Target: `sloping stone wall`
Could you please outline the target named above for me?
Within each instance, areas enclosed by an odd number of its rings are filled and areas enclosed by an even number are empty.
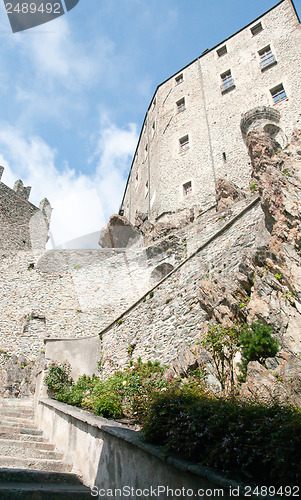
[[[264,244],[268,234],[265,228],[263,212],[258,204],[253,205],[249,203],[249,207],[236,220],[230,217],[230,228],[225,220],[224,226],[215,236],[211,236],[212,240],[176,270],[158,286],[116,322],[100,334],[101,338],[103,354],[103,367],[104,373],[109,373],[113,370],[125,366],[129,361],[129,351],[133,359],[141,357],[143,361],[150,360],[158,360],[165,364],[177,363],[183,352],[193,350],[198,358],[203,355],[200,346],[200,342],[211,314],[199,297],[199,289],[206,286],[206,279],[218,283],[223,294],[216,303],[216,314],[219,306],[222,315],[223,302],[231,291],[227,289],[229,276],[234,277],[239,273],[239,268],[244,260],[244,253],[250,248],[256,248]],[[235,306],[239,315],[241,301],[245,298],[237,294]],[[207,233],[207,242],[211,238]],[[129,346],[134,348],[129,350]]]

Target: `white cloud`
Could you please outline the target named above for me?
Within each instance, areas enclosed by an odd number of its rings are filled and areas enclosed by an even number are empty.
[[[111,123],[105,114],[101,120],[101,124],[98,143],[95,153],[98,157],[96,176],[100,194],[106,208],[106,214],[116,212],[120,205],[130,162],[136,146],[138,137],[137,126],[131,122],[126,129],[121,129]]]
[[[31,201],[38,206],[40,200],[46,196],[49,200],[53,208],[51,230],[54,242],[58,245],[75,238],[99,230],[105,223],[105,217],[118,210],[124,187],[126,172],[137,141],[137,133],[135,124],[130,124],[127,129],[120,129],[106,119],[100,130],[98,143],[94,158],[97,164],[91,175],[77,174],[65,164],[59,171],[55,164],[56,152],[38,136],[27,137],[19,130],[5,123],[0,123],[0,148],[3,153],[0,157],[0,162],[6,167],[2,181],[11,186],[16,178],[22,178],[24,185],[32,185]]]

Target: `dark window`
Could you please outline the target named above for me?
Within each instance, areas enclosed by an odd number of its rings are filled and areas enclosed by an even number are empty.
[[[254,36],[261,32],[263,29],[261,22],[257,24],[251,28],[251,32],[253,36]]]
[[[220,57],[226,54],[227,52],[227,48],[225,44],[224,46],[217,50],[217,53],[219,57]]]
[[[282,84],[279,85],[273,89],[270,90],[274,103],[278,103],[283,100],[287,98],[284,88]]]
[[[183,74],[178,75],[175,79],[176,83],[176,85],[177,85],[183,82]]]
[[[221,75],[222,84],[221,87],[221,92],[223,93],[228,90],[235,87],[232,75],[230,70],[228,70],[228,71]]]
[[[259,51],[260,61],[260,66],[262,70],[276,63],[276,60],[271,50],[270,46],[268,46],[263,49]]]
[[[183,185],[183,192],[184,196],[188,196],[192,191],[192,185],[191,181],[188,182]]]
[[[183,137],[179,140],[180,146],[180,152],[183,152],[189,149],[189,136],[187,135]]]
[[[177,108],[178,112],[181,112],[185,110],[185,98],[183,98],[176,103],[177,104]]]

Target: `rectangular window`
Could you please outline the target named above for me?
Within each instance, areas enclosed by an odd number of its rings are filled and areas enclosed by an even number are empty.
[[[137,189],[139,182],[139,175],[137,171],[135,178],[135,186]]]
[[[261,22],[257,24],[251,28],[251,32],[253,36],[254,36],[261,32],[263,29]]]
[[[183,185],[183,192],[184,196],[188,196],[192,191],[192,185],[191,181],[188,182]]]
[[[183,82],[183,73],[179,75],[175,78],[176,85],[177,85]]]
[[[218,56],[220,57],[226,54],[227,52],[227,48],[225,44],[224,46],[218,49],[217,52]]]
[[[284,88],[282,84],[279,85],[273,89],[270,90],[274,103],[278,103],[283,100],[287,98]]]
[[[189,136],[187,135],[183,137],[179,140],[180,146],[180,152],[183,152],[189,149]]]
[[[145,160],[147,158],[148,150],[148,144],[146,144],[145,149]]]
[[[229,70],[221,75],[221,81],[222,79],[221,92],[223,93],[230,89],[234,88],[235,87],[232,75],[230,70]]]
[[[146,181],[145,188],[145,199],[148,195],[149,187],[148,185],[148,181]]]
[[[181,112],[185,110],[185,98],[183,98],[176,103],[177,104],[177,108],[178,112]]]
[[[260,66],[262,70],[276,63],[276,60],[271,50],[270,46],[268,46],[263,49],[259,51],[260,61]]]

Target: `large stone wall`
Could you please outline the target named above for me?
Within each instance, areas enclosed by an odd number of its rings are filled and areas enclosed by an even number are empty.
[[[150,214],[151,220],[166,212],[190,208],[194,205],[203,210],[215,202],[215,177],[227,178],[241,187],[248,186],[251,167],[240,126],[241,117],[251,109],[264,106],[272,111],[279,112],[279,124],[282,147],[300,119],[300,74],[301,54],[297,49],[301,44],[300,24],[290,0],[284,0],[260,18],[206,53],[160,85],[157,89],[148,110],[132,165],[122,205],[123,214],[133,223],[136,210]],[[261,71],[259,51],[269,45],[277,63]],[[229,69],[231,72],[235,86],[225,93],[221,92],[221,75]],[[288,99],[275,104],[269,91],[282,83]],[[179,138],[189,135],[189,149],[180,152]],[[264,29],[253,37],[251,30],[260,21]],[[192,191],[188,196],[184,195],[183,185],[191,181]],[[185,97],[185,110],[178,112],[177,102]],[[227,53],[219,57],[217,51],[226,44]],[[176,77],[183,74],[183,81],[177,84]],[[270,127],[271,133],[275,133],[276,128]]]
[[[219,229],[211,227],[212,233],[205,235],[203,247],[184,263],[133,308],[101,334],[104,373],[109,373],[113,370],[125,366],[129,361],[129,351],[134,360],[140,357],[144,360],[158,360],[165,364],[177,364],[183,353],[190,350],[200,354],[200,341],[205,331],[208,320],[211,316],[200,301],[199,290],[206,287],[206,282],[218,283],[225,296],[220,296],[217,305],[222,305],[223,301],[230,292],[227,281],[229,277],[235,278],[244,259],[245,252],[250,248],[256,248],[262,246],[268,237],[268,233],[265,228],[263,212],[255,200],[254,204],[240,204],[241,214],[234,217],[228,214],[228,221],[221,214]],[[236,302],[236,307],[238,315],[243,296],[237,293]],[[208,299],[210,299],[210,286],[208,286]],[[134,348],[129,350],[129,346]]]
[[[23,186],[22,180],[15,182],[14,190],[0,182],[0,249],[21,250],[27,250],[31,248],[42,249],[44,248],[48,238],[48,232],[51,213],[51,207],[47,199],[42,200],[39,209],[28,201],[29,194],[31,188]],[[0,179],[4,168],[0,167]]]
[[[11,354],[35,357],[44,347],[44,338],[77,338],[95,335],[109,324],[143,295],[154,283],[152,273],[163,261],[174,267],[186,250],[176,239],[145,249],[112,249],[48,251],[0,251],[0,292],[2,299],[0,303],[0,348]]]

